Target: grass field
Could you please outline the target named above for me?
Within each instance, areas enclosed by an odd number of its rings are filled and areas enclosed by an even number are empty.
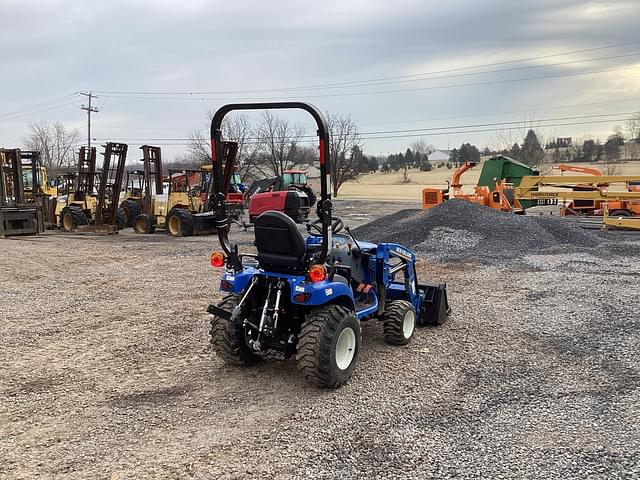
[[[348,199],[369,199],[415,201],[420,202],[422,189],[426,187],[445,187],[456,169],[443,167],[427,172],[421,172],[417,170],[408,170],[409,183],[403,183],[403,172],[398,172],[386,174],[379,173],[362,175],[356,180],[345,183],[340,190],[338,197]],[[640,161],[622,163],[618,165],[617,175],[640,175]],[[463,175],[462,180],[464,184],[469,186],[471,191],[477,183],[482,168],[481,165],[470,170]],[[588,166],[602,169],[603,165],[595,164],[571,164],[577,166]]]

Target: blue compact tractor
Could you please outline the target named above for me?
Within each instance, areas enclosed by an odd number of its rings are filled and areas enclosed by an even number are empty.
[[[265,358],[295,359],[304,376],[315,385],[334,388],[344,383],[350,376],[356,365],[361,343],[361,321],[377,318],[382,322],[385,340],[390,344],[403,345],[410,343],[416,325],[438,325],[444,323],[449,313],[445,284],[425,284],[418,281],[415,265],[416,256],[410,249],[395,243],[374,244],[355,238],[339,218],[333,217],[330,190],[329,134],[323,114],[314,106],[298,102],[233,104],[221,107],[212,118],[211,132],[213,167],[213,195],[211,199],[219,238],[223,251],[211,254],[211,265],[226,269],[222,275],[220,289],[226,295],[220,303],[208,307],[211,319],[211,344],[218,355],[230,364],[251,366]],[[255,253],[240,253],[228,238],[229,224],[225,195],[221,124],[225,115],[235,109],[304,109],[311,114],[318,125],[321,189],[316,221],[308,224],[306,240],[294,221],[282,212],[268,210],[255,219]]]

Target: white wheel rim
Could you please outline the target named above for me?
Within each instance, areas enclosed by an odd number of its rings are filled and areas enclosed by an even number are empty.
[[[354,331],[350,326],[342,330],[336,343],[335,354],[335,360],[337,365],[340,370],[344,370],[348,368],[352,362],[355,354],[356,342],[356,336]]]
[[[415,326],[415,316],[414,311],[411,309],[406,312],[404,317],[402,326],[403,334],[404,338],[407,339],[411,337],[413,333]]]

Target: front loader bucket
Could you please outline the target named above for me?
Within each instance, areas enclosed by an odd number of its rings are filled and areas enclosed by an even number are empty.
[[[420,292],[424,294],[423,300],[421,306],[418,321],[418,325],[422,326],[429,325],[441,325],[445,323],[450,312],[450,308],[448,302],[446,287],[446,283],[442,284],[418,284]]]

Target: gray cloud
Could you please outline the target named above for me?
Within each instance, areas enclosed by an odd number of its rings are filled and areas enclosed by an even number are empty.
[[[526,2],[454,0],[445,2],[407,1],[352,1],[304,2],[289,0],[273,2],[245,1],[126,1],[83,2],[67,0],[29,2],[0,0],[0,14],[5,21],[0,36],[3,79],[0,95],[0,115],[55,97],[83,89],[141,91],[219,91],[312,85],[393,76],[464,65],[481,64],[627,42],[637,40],[635,20],[640,12],[638,1],[590,2],[567,0]],[[398,89],[557,74],[588,69],[617,68],[640,64],[637,56],[581,65],[565,65],[532,70],[416,83],[299,93],[324,109],[352,114],[368,132],[376,124],[397,129],[408,128],[406,120],[436,118],[525,110],[528,114],[486,116],[456,121],[462,123],[521,118],[535,114],[538,118],[640,109],[638,70],[609,75],[580,76],[495,85],[485,85],[390,94],[332,97],[324,94]],[[202,125],[205,110],[233,98],[170,100],[124,99],[104,96],[102,112],[96,116],[95,137],[125,138],[183,136],[186,130]],[[19,144],[29,122],[42,118],[81,126],[84,118],[76,104],[6,121],[0,117],[1,144]],[[544,107],[609,100],[617,95],[636,99],[620,109],[620,105],[547,112]],[[428,142],[443,146],[468,140],[481,144],[492,143],[491,133],[426,138]],[[367,149],[374,153],[404,148],[412,139],[368,141]],[[640,51],[640,44],[581,55],[585,58]],[[566,128],[568,134],[607,132],[613,125],[595,125]],[[413,124],[427,127],[457,123],[451,120]],[[293,94],[285,92],[259,94],[276,99]],[[180,147],[171,147],[170,154],[179,153]],[[568,60],[562,56],[548,62]],[[140,128],[159,127],[155,131]]]

